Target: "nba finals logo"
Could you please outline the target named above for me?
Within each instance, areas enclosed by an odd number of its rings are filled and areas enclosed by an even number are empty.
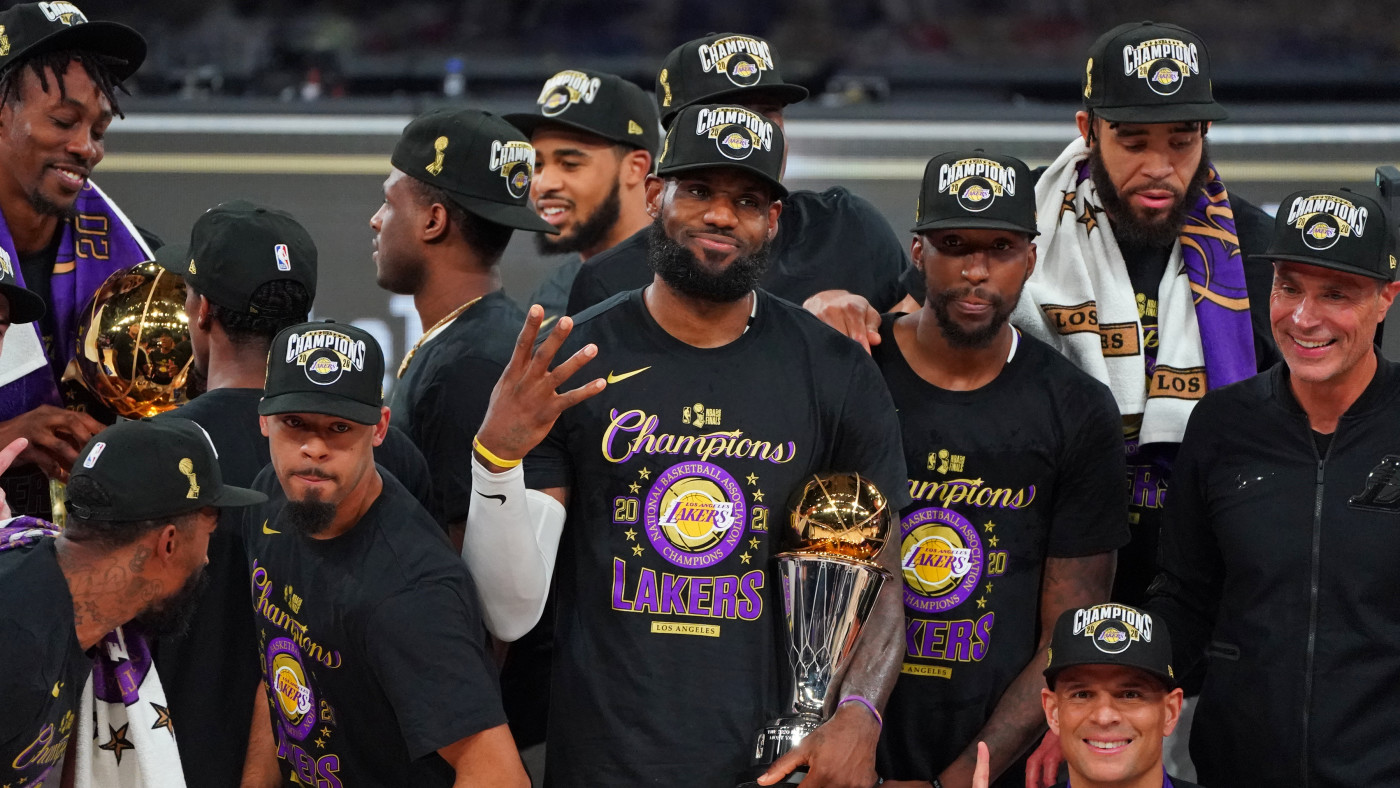
[[[1003,195],[1014,196],[1016,189],[1016,171],[989,159],[981,158],[962,159],[950,164],[941,165],[938,174],[938,192],[955,197],[962,208],[970,212],[980,212],[990,207],[996,198]]]
[[[282,723],[282,728],[298,741],[305,739],[315,727],[317,716],[313,713],[314,699],[301,659],[300,650],[291,638],[279,637],[270,641],[266,657],[269,687]]]
[[[1124,75],[1136,76],[1144,80],[1150,89],[1159,95],[1170,96],[1179,91],[1186,77],[1199,73],[1199,60],[1196,44],[1187,44],[1177,39],[1162,38],[1145,41],[1135,45],[1126,45],[1123,50]]]
[[[549,79],[544,85],[537,101],[543,115],[550,117],[556,116],[580,101],[586,104],[593,104],[601,85],[601,80],[579,71],[567,70],[558,73]]]
[[[703,44],[697,49],[703,71],[707,73],[716,72],[724,74],[730,82],[739,87],[752,87],[760,81],[762,72],[776,68],[768,43],[744,36],[732,36],[717,40],[711,44]]]
[[[982,574],[984,558],[981,540],[973,524],[955,511],[937,507],[919,509],[905,518],[902,526],[901,565],[904,582],[904,604],[917,613],[942,613],[954,609],[974,593]]]
[[[1076,611],[1073,622],[1072,635],[1089,637],[1097,649],[1106,654],[1120,654],[1136,641],[1151,643],[1153,622],[1150,615],[1116,605],[1099,605]]]
[[[742,160],[748,158],[759,146],[765,151],[772,151],[773,125],[767,119],[749,110],[735,107],[725,107],[713,110],[706,108],[700,110],[697,116],[696,136],[709,136],[714,140],[717,148],[722,155],[732,160]]]
[[[331,385],[338,380],[346,369],[363,370],[367,350],[364,340],[355,340],[336,331],[325,329],[318,329],[301,334],[292,334],[288,339],[285,363],[301,365],[308,380],[319,386]]]
[[[1333,195],[1323,194],[1296,198],[1288,208],[1287,223],[1299,229],[1304,244],[1313,250],[1325,250],[1336,244],[1341,237],[1352,236],[1359,238],[1363,236],[1369,212],[1364,206],[1358,206],[1347,200]]]
[[[535,154],[531,145],[527,142],[515,141],[493,141],[490,149],[489,170],[493,172],[499,172],[506,181],[508,193],[513,197],[519,199],[526,196],[533,173]]]

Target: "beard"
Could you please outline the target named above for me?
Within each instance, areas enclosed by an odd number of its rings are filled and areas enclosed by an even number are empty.
[[[732,303],[745,296],[755,288],[768,267],[771,242],[766,242],[751,255],[737,257],[722,271],[714,274],[704,269],[701,262],[691,251],[675,241],[666,234],[661,219],[656,218],[648,231],[648,265],[671,288],[686,296],[716,303]]]
[[[1132,194],[1120,194],[1108,174],[1098,145],[1091,146],[1089,156],[1090,172],[1104,210],[1112,221],[1115,236],[1121,242],[1134,246],[1162,247],[1171,245],[1176,242],[1209,174],[1209,156],[1208,143],[1203,140],[1200,163],[1184,192],[1179,191],[1166,182],[1156,181],[1140,186],[1140,190],[1169,190],[1175,195],[1174,203],[1166,210],[1154,213],[1154,218],[1146,218],[1138,214],[1128,201]]]
[[[335,504],[312,498],[301,501],[288,501],[285,505],[283,511],[285,521],[291,524],[297,531],[307,536],[314,536],[326,531],[334,519],[337,509]]]
[[[376,273],[376,284],[380,288],[399,295],[415,295],[421,290],[426,276],[426,266],[420,261],[389,261],[381,249],[379,263]]]
[[[204,592],[209,584],[209,576],[205,566],[201,565],[199,569],[190,575],[180,589],[165,599],[154,602],[135,616],[133,621],[152,636],[176,636],[184,634],[187,630]]]
[[[962,349],[979,349],[988,347],[996,338],[1001,329],[1006,323],[1019,302],[1019,293],[1009,301],[999,295],[982,291],[971,287],[963,287],[941,291],[928,298],[928,303],[938,321],[940,332],[952,347]],[[953,319],[949,307],[951,303],[971,294],[990,304],[993,310],[988,324],[975,328],[967,329]]]
[[[64,223],[77,217],[76,200],[65,205],[61,205],[53,201],[36,189],[30,192],[27,200],[31,208],[38,214],[42,216],[54,216]]]
[[[620,217],[620,181],[615,181],[609,195],[597,206],[589,217],[580,223],[572,234],[553,236],[541,232],[535,235],[537,250],[542,255],[554,255],[583,251],[600,246],[617,224]]]

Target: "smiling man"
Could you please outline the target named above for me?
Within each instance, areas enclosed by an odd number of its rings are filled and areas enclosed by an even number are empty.
[[[1293,193],[1280,203],[1274,239],[1264,256],[1276,269],[1269,314],[1285,362],[1241,384],[1209,394],[1194,411],[1177,461],[1177,486],[1162,531],[1161,569],[1148,607],[1171,625],[1178,668],[1184,671],[1204,656],[1209,662],[1190,750],[1203,783],[1225,786],[1282,784],[1324,786],[1395,784],[1400,778],[1400,754],[1392,746],[1400,701],[1400,598],[1385,591],[1394,576],[1400,512],[1400,418],[1400,366],[1379,356],[1373,337],[1398,292],[1393,226],[1380,202],[1347,190],[1308,190]]]
[[[1168,775],[1163,764],[1163,739],[1177,727],[1183,699],[1173,667],[1173,645],[1165,626],[1146,612],[1131,607],[1113,604],[1064,611],[1055,625],[1044,675],[1048,688],[1040,689],[1045,722],[1058,734],[1070,777],[1064,788],[1199,788],[1193,784]],[[1222,785],[1259,784],[1249,781]]]

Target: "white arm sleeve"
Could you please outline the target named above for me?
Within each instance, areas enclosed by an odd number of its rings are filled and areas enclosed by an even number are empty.
[[[566,512],[562,504],[546,493],[525,489],[522,465],[501,473],[491,473],[472,456],[473,501],[466,522],[462,556],[473,576],[482,605],[485,624],[494,636],[504,641],[513,641],[527,633],[540,618],[547,598]]]

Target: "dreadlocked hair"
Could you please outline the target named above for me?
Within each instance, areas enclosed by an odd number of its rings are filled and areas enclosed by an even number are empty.
[[[270,281],[259,286],[252,295],[251,305],[259,310],[257,314],[235,311],[210,302],[210,317],[219,322],[232,345],[267,349],[276,335],[285,328],[305,322],[311,306],[311,296],[306,287],[298,282],[283,279]]]
[[[70,50],[44,52],[28,57],[0,72],[0,106],[6,106],[19,101],[23,82],[23,76],[26,69],[35,74],[42,89],[48,93],[50,76],[56,83],[61,98],[67,98],[64,75],[71,61],[80,63],[87,74],[103,97],[109,102],[115,115],[124,118],[117,97],[117,92],[130,94],[112,72],[112,67],[123,62],[118,59],[88,51]]]

